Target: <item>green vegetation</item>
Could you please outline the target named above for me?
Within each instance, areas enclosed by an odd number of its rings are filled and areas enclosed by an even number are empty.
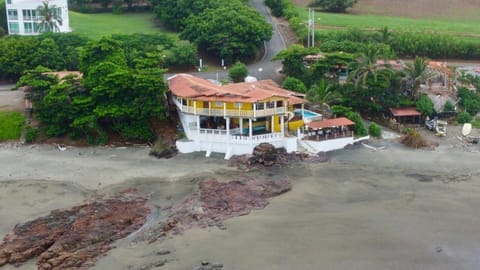
[[[430,98],[426,95],[422,95],[418,101],[416,103],[416,109],[425,116],[432,116],[434,112],[435,112],[433,103]]]
[[[381,138],[382,136],[382,131],[380,126],[375,123],[371,123],[368,130],[369,135],[374,138]]]
[[[161,51],[153,51],[140,54],[136,54],[135,61],[129,61],[121,41],[109,37],[94,41],[90,41],[80,49],[79,58],[79,69],[83,74],[82,80],[72,75],[64,78],[60,81],[55,75],[45,75],[45,69],[40,67],[25,73],[16,86],[28,86],[32,87],[31,98],[35,108],[36,117],[40,121],[47,136],[62,136],[67,135],[73,138],[86,138],[89,143],[103,143],[107,142],[109,134],[117,134],[126,140],[152,141],[154,137],[149,120],[162,118],[164,107],[164,94],[166,87],[163,77],[164,69],[160,68],[163,60]]]
[[[255,56],[258,51],[263,47],[264,41],[269,40],[272,36],[272,27],[258,11],[250,6],[238,1],[232,1],[214,9],[207,9],[203,12],[197,15],[188,17],[184,22],[185,26],[181,34],[181,38],[189,40],[198,46],[198,48],[207,52],[213,56],[224,59],[226,64],[228,65],[239,60],[244,60]]]
[[[315,15],[317,19],[316,26],[326,28],[330,27],[357,28],[368,30],[378,30],[386,26],[390,29],[397,31],[431,32],[436,32],[445,34],[463,36],[480,35],[480,29],[478,26],[480,20],[466,20],[466,21],[446,19],[416,19],[397,17],[356,14],[341,14],[321,12],[317,12]],[[300,19],[304,21],[308,21],[308,13],[306,9],[302,7],[297,7]]]
[[[346,12],[347,8],[348,8],[352,7],[356,2],[357,4],[357,0],[311,0],[309,6],[314,7],[319,7],[326,11],[330,12],[341,13]]]
[[[472,120],[472,116],[467,112],[461,112],[457,114],[456,120],[459,124],[470,123]]]
[[[69,11],[70,25],[74,33],[93,39],[98,39],[104,36],[114,34],[130,34],[141,33],[146,34],[163,33],[167,32],[160,28],[155,23],[155,16],[151,13],[131,13],[118,15],[106,13],[88,14]],[[176,33],[168,33],[169,35],[176,36]]]
[[[472,125],[474,128],[479,128],[480,130],[480,117],[477,117],[475,118],[471,121]]]
[[[236,62],[228,71],[228,76],[232,81],[236,83],[243,82],[245,78],[248,74],[248,70],[246,65],[240,62]]]
[[[302,93],[306,93],[306,87],[304,83],[300,80],[294,77],[287,76],[283,82],[282,84],[282,88],[297,92]]]
[[[20,138],[21,132],[24,122],[24,116],[18,112],[0,111],[0,141],[9,140],[16,140]]]

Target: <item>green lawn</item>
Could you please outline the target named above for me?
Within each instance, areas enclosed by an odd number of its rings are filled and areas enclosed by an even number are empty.
[[[24,117],[21,113],[17,112],[4,111],[0,111],[0,141],[9,140],[16,140],[20,138],[21,132],[24,122]]]
[[[142,33],[147,34],[165,32],[165,31],[155,24],[155,17],[153,13],[127,13],[119,15],[115,15],[110,13],[90,14],[81,13],[70,11],[69,12],[70,25],[74,33],[76,33],[93,39],[97,39],[103,36],[118,33],[125,34]],[[173,35],[178,35],[174,33],[169,33]]]
[[[318,28],[322,29],[322,26],[329,28],[330,27],[341,27],[350,28],[355,27],[363,29],[379,29],[386,26],[393,30],[414,31],[432,31],[464,36],[478,35],[478,39],[480,39],[480,19],[476,20],[467,20],[463,21],[459,20],[443,19],[416,19],[400,17],[394,17],[370,15],[363,15],[341,14],[332,13],[316,12],[315,17],[315,23]],[[298,7],[300,17],[307,21],[308,19],[308,13],[306,8]]]

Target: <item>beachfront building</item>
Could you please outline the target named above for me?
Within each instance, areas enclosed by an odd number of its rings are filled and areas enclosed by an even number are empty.
[[[270,143],[277,147],[283,147],[289,152],[297,151],[297,139],[295,130],[289,134],[287,122],[293,118],[295,109],[302,110],[303,105],[306,101],[301,94],[283,89],[271,80],[263,80],[254,82],[236,83],[221,86],[210,81],[187,74],[178,74],[168,78],[168,83],[171,99],[178,112],[187,139],[177,141],[177,147],[182,154],[197,151],[206,151],[207,157],[213,152],[225,153],[225,158],[229,159],[233,155],[248,154],[252,153],[254,147],[261,143]]]
[[[36,8],[42,5],[45,0],[5,0],[7,16],[8,33],[11,35],[35,35],[39,34],[39,24],[42,19]],[[62,25],[56,24],[59,28],[59,32],[70,32],[68,10],[68,4],[67,0],[48,0],[48,5],[54,8],[52,11],[62,19]]]

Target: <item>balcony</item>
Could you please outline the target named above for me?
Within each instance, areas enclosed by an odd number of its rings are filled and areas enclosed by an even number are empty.
[[[224,109],[202,108],[196,108],[191,106],[183,105],[179,99],[173,98],[174,102],[177,107],[181,112],[186,113],[197,115],[211,116],[230,117],[253,118],[270,116],[283,114],[287,113],[285,107],[269,108],[262,109],[258,110],[252,110],[230,109]]]

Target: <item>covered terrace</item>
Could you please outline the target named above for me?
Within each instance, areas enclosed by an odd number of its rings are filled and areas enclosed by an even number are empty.
[[[355,124],[355,123],[348,119],[344,117],[339,118],[325,119],[311,122],[305,124],[306,131],[304,139],[317,141],[333,139],[349,137],[353,137],[353,131],[349,128]]]

